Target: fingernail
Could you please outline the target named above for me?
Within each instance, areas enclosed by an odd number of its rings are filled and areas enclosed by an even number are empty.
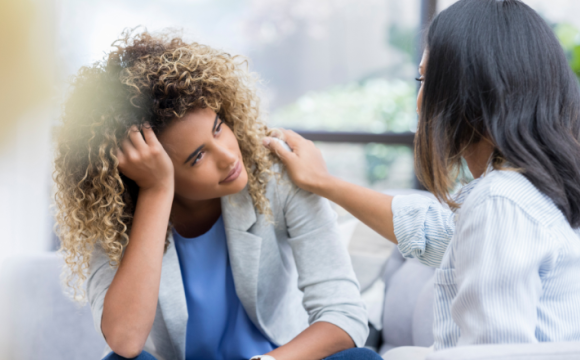
[[[271,142],[271,139],[268,137],[264,137],[266,138],[263,138],[262,142],[264,146],[268,148]]]

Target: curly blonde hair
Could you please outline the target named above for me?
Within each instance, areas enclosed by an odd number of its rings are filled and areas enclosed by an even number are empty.
[[[176,118],[181,118],[190,110],[201,108],[212,108],[233,131],[238,141],[248,175],[248,189],[257,211],[270,216],[271,212],[265,193],[273,159],[263,147],[261,141],[268,131],[260,117],[259,100],[255,89],[256,77],[248,71],[246,60],[198,43],[186,43],[181,38],[168,35],[152,35],[145,31],[134,35],[127,31],[113,45],[116,49],[107,55],[104,60],[81,69],[72,82],[72,90],[63,110],[62,125],[58,128],[54,178],[56,185],[56,229],[61,241],[61,251],[66,262],[65,283],[74,290],[74,296],[83,299],[85,294],[82,286],[87,277],[90,259],[96,243],[103,247],[113,267],[119,265],[124,249],[130,241],[129,235],[138,194],[138,186],[118,171],[115,153],[132,125],[142,126],[147,121],[157,134]]]

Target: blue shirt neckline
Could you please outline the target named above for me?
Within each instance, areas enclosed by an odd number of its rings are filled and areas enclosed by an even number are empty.
[[[179,261],[186,298],[188,317],[186,337],[186,360],[215,360],[248,359],[257,354],[264,354],[276,348],[260,331],[248,316],[236,293],[228,252],[226,235],[222,215],[206,233],[194,238],[184,238],[174,230],[174,240]]]

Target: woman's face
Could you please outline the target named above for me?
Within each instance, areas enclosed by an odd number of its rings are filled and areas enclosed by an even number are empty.
[[[171,122],[168,127],[161,132],[158,138],[174,164],[175,188],[175,195],[183,200],[190,201],[197,201],[213,199],[239,192],[247,185],[248,177],[237,140],[231,129],[222,122],[213,110],[207,108],[190,111],[182,118]]]
[[[420,87],[417,98],[417,113],[420,114],[422,106],[423,94],[424,82],[428,53],[427,49],[423,53],[421,61],[419,67],[419,76],[418,80],[420,81]]]

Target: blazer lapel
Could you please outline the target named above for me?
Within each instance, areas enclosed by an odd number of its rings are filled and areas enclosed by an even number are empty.
[[[159,305],[174,349],[175,349],[178,360],[185,360],[186,338],[188,315],[186,299],[179,262],[172,234],[169,238],[170,243],[164,256],[163,261],[159,294]]]
[[[231,266],[237,295],[245,309],[248,315],[255,324],[259,324],[258,316],[256,311],[259,265],[262,241],[262,238],[247,231],[257,222],[255,209],[251,197],[246,188],[239,193],[221,198],[222,210],[222,214],[226,233],[229,256]]]

